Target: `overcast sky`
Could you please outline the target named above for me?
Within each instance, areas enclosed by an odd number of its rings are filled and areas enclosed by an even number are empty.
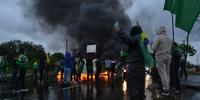
[[[24,41],[31,41],[37,44],[42,44],[45,48],[45,50],[52,52],[58,51],[62,51],[62,53],[65,49],[65,38],[57,33],[63,31],[53,31],[49,32],[43,31],[39,25],[38,26],[37,21],[34,20],[29,17],[25,16],[25,6],[22,6],[21,1],[23,0],[0,0],[0,43],[5,42],[11,40],[18,39]],[[171,36],[171,16],[169,12],[167,11],[163,11],[164,1],[165,0],[128,0],[134,3],[127,9],[126,8],[126,12],[129,16],[132,21],[133,25],[134,24],[136,20],[140,21],[144,31],[148,33],[151,33],[149,37],[153,40],[155,29],[156,28],[161,25],[165,25],[167,29],[170,36]],[[195,47],[198,51],[199,57],[200,55],[200,51],[199,53],[200,47],[200,24],[196,23],[193,28],[191,37],[190,42],[191,45]],[[176,39],[178,42],[182,42],[186,37],[186,32],[176,28]],[[195,55],[194,57],[190,57],[189,60],[196,64],[196,60],[197,56]],[[128,7],[127,6],[128,3],[124,2],[121,3],[124,3],[124,7]]]

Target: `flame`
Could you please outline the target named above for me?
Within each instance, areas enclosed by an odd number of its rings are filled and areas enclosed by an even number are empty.
[[[62,78],[61,75],[61,71],[59,71],[57,75],[57,78],[56,78],[59,83],[62,79],[60,78]]]
[[[127,81],[124,80],[122,85],[122,89],[125,94],[127,90]]]
[[[150,83],[151,85],[151,77],[148,73],[145,78],[145,87],[146,89],[149,85]]]
[[[99,77],[101,77],[99,78],[105,81],[108,81],[109,79],[109,72],[107,71],[103,72],[102,72]],[[84,81],[87,80],[87,74],[86,73],[82,73],[80,79],[80,80]],[[61,71],[59,71],[56,78],[59,83],[62,79],[60,78],[62,78],[61,73]],[[93,79],[95,79],[95,75],[93,75]],[[90,78],[91,78],[91,77],[90,76]]]
[[[108,81],[109,77],[109,75],[108,71],[104,71],[106,72],[102,72],[99,77],[100,77],[100,79],[107,81]],[[87,74],[86,73],[82,73],[81,76],[80,80],[84,81],[87,80]],[[93,75],[93,79],[95,79],[95,75]]]
[[[87,80],[87,74],[83,73],[82,75],[81,73],[81,78],[79,78],[83,81]],[[95,75],[93,75],[93,80],[95,77]]]
[[[107,71],[103,72],[100,74],[100,79],[105,80],[103,81],[108,81],[109,79],[109,72]]]

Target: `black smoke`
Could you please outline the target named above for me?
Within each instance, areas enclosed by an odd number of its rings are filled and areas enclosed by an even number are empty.
[[[97,45],[98,49],[98,54],[101,55],[115,53],[119,52],[119,50],[123,47],[121,44],[120,39],[115,35],[117,34],[113,34],[113,26],[116,21],[120,22],[120,26],[123,30],[127,30],[130,26],[130,21],[128,17],[125,13],[123,8],[118,0],[33,0],[34,5],[33,3],[34,14],[35,14],[37,18],[41,19],[46,23],[51,26],[56,27],[59,25],[66,27],[67,30],[66,34],[71,37],[75,39],[81,45],[85,44],[88,41],[93,41],[98,44]]]

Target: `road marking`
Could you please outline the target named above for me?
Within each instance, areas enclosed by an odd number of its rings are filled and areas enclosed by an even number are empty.
[[[1,87],[0,85],[0,89],[2,87],[9,87],[13,85],[3,85]]]
[[[61,88],[64,90],[74,88],[79,87],[83,84],[78,84],[80,85],[69,86],[71,87]]]

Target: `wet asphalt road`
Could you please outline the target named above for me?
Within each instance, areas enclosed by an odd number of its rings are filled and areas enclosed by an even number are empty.
[[[27,78],[26,81],[26,86],[28,90],[28,92],[21,92],[12,94],[10,91],[11,91],[11,87],[9,82],[0,83],[0,100],[128,100],[127,88],[127,84],[125,80],[119,79],[115,79],[111,81],[108,81],[102,80],[96,83],[92,82],[87,83],[83,82],[82,84],[78,84],[70,86],[62,86],[59,82],[55,82],[51,80],[48,80],[48,85],[46,81],[44,84],[32,84],[34,83],[32,79],[33,78]],[[200,93],[199,89],[195,89],[183,88],[180,95],[173,96],[169,97],[162,97],[156,98],[158,97],[147,89],[146,92],[146,100],[153,100],[153,98],[159,100],[172,100],[176,98],[179,100],[200,100]]]

